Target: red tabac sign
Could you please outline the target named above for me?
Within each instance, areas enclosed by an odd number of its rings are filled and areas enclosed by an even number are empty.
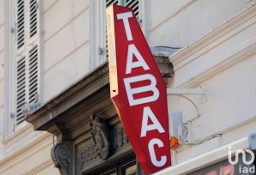
[[[169,138],[167,102],[166,86],[156,64],[135,16],[130,8],[123,7],[115,5],[107,9],[107,20],[109,59],[110,87],[112,100],[119,115],[138,160],[145,174],[150,174],[171,165]]]

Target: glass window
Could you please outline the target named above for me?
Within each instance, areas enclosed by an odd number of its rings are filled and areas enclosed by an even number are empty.
[[[101,173],[100,175],[117,175],[117,170],[115,169],[113,170],[112,168],[112,170]]]
[[[118,163],[117,163],[111,168],[113,169],[111,169],[105,170],[107,169],[100,171],[102,172],[96,174],[103,175],[137,175],[137,171],[138,167],[137,168],[136,160],[134,159],[126,161]]]
[[[136,171],[137,167],[136,169],[136,164],[133,164],[129,166],[124,169],[124,175],[135,175],[138,173]]]

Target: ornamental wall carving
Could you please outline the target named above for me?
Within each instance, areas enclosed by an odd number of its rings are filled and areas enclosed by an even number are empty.
[[[93,143],[85,147],[80,153],[80,159],[81,165],[80,169],[86,169],[86,166],[92,164],[98,160],[106,160],[110,157],[116,153],[121,149],[126,146],[129,145],[129,141],[127,136],[123,128],[119,126],[118,127],[108,126],[106,122],[101,118],[98,116],[91,116],[91,120],[90,124],[91,130],[91,137],[93,141]]]

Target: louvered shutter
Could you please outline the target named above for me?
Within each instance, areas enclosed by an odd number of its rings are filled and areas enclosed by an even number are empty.
[[[25,0],[17,0],[16,15],[16,20],[17,30],[16,37],[17,41],[16,45],[17,49],[16,66],[16,126],[20,124],[24,121],[24,116],[23,111],[26,101],[26,94],[27,96],[26,89],[26,68],[27,70],[26,61],[26,53],[24,52],[26,47],[26,15],[25,11],[26,7]]]
[[[126,7],[132,8],[133,11],[136,17],[139,19],[139,0],[106,0],[106,8],[114,4],[122,5]],[[106,43],[105,46],[106,56],[106,61],[108,58],[108,44],[107,29],[106,31],[106,38],[105,36],[106,40],[105,39]],[[105,28],[107,28],[106,26],[105,24]]]
[[[139,0],[125,0],[124,6],[131,8],[132,8],[133,11],[136,17],[139,18]]]
[[[38,12],[37,8],[38,10],[37,0],[30,0],[29,8],[30,12],[29,16],[30,22],[29,21],[30,32],[29,30],[30,34],[30,38],[31,38],[35,35],[37,34],[38,27],[37,23],[38,25]]]
[[[38,38],[38,12],[38,4],[37,0],[30,0],[29,7],[29,12],[30,10],[29,17],[29,40],[30,48],[28,56],[29,62],[28,60],[29,64],[28,77],[29,77],[28,82],[28,102],[29,104],[34,103],[36,103],[38,98],[37,95],[39,94],[38,89],[38,75],[39,73],[38,69],[39,69],[38,65],[39,59],[38,40],[34,40]]]
[[[114,5],[120,4],[118,0],[106,0],[106,8],[110,6],[116,4]],[[105,42],[106,40],[106,44],[104,45],[106,45],[105,49],[106,53],[106,60],[108,60],[108,42],[107,31],[107,27],[105,23],[105,27],[106,31],[105,33],[106,33],[105,39],[106,38]]]
[[[20,125],[24,121],[24,117],[23,110],[26,104],[36,103],[38,99],[39,91],[39,49],[38,45],[39,41],[38,32],[39,25],[38,18],[39,11],[38,10],[38,4],[37,0],[17,0],[17,56],[16,58],[17,62],[16,71],[17,75],[16,94],[16,126]]]
[[[28,99],[29,103],[36,103],[38,99],[37,95],[39,94],[38,91],[38,58],[38,49],[37,44],[36,46],[32,48],[29,52],[29,85],[28,93],[29,93]]]
[[[16,23],[17,27],[17,49],[20,49],[23,45],[24,47],[25,41],[25,1],[23,0],[17,0],[17,25]]]
[[[22,57],[17,63],[17,84],[16,107],[16,125],[20,124],[24,119],[24,116],[22,111],[25,105],[26,101],[26,61],[25,57]]]
[[[118,4],[118,0],[106,0],[106,7],[108,7],[114,4]]]

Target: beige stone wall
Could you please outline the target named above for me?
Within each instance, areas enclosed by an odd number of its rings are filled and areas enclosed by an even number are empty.
[[[233,151],[240,149],[248,148],[250,144],[248,140],[249,135],[255,133],[256,115],[256,111],[255,107],[256,101],[256,81],[255,77],[256,69],[256,40],[254,36],[256,35],[256,10],[255,1],[187,1],[180,9],[184,9],[171,16],[167,17],[154,28],[150,36],[150,43],[158,44],[165,43],[169,46],[177,46],[176,43],[180,43],[180,46],[185,46],[177,53],[169,57],[173,64],[175,73],[173,82],[168,86],[180,89],[187,88],[202,88],[205,93],[204,95],[185,95],[186,98],[178,95],[168,95],[169,112],[182,112],[182,122],[188,124],[189,130],[187,138],[189,144],[180,147],[172,152],[174,159],[173,165],[178,164],[178,165],[155,174],[160,175],[187,173],[207,166],[211,164],[228,158],[228,146],[231,146]],[[176,31],[175,26],[180,26],[176,29],[180,31]],[[209,2],[213,5],[209,7]],[[164,33],[157,32],[158,30]]]
[[[183,0],[179,1],[175,0],[166,0],[160,1],[154,0],[150,0],[147,5],[146,15],[145,16],[147,24],[147,33],[149,33],[148,41],[151,46],[163,45],[167,46],[178,47],[184,47],[194,42],[211,31],[215,29],[227,21],[248,6],[249,1],[241,0],[208,0],[204,1],[192,0]]]
[[[13,175],[17,174],[26,175],[35,175],[44,174],[58,175],[59,173],[58,169],[54,168],[53,162],[50,157],[50,152],[53,145],[52,135],[45,133],[41,133],[34,136],[34,138],[29,139],[24,137],[23,141],[20,145],[18,149],[14,148],[14,146],[19,146],[14,144],[12,139],[5,140],[5,144],[11,149],[11,148],[16,151],[11,151],[7,154],[6,154],[4,159],[0,160],[0,174],[7,175]]]
[[[42,42],[43,63],[41,68],[43,73],[43,86],[48,88],[43,88],[43,101],[46,102],[77,81],[89,71],[90,61],[90,12],[90,0],[80,1],[51,1],[42,1],[42,17],[41,15],[42,34],[41,38]]]
[[[200,38],[195,42],[182,49],[176,54],[170,57],[170,59],[174,66],[175,74],[174,80],[171,87],[182,88],[203,88],[205,95],[186,95],[192,102],[180,96],[168,95],[169,103],[169,112],[174,112],[178,111],[182,112],[182,116],[183,122],[190,122],[191,131],[189,137],[189,141],[193,145],[182,147],[177,150],[177,163],[180,163],[218,148],[232,142],[248,137],[250,134],[255,133],[256,113],[255,105],[256,103],[256,80],[254,76],[256,72],[256,40],[254,36],[256,35],[256,6],[254,5],[245,9],[219,27],[211,31],[206,35]],[[212,139],[209,138],[217,134],[222,134]],[[207,139],[211,140],[204,142],[199,142]]]

